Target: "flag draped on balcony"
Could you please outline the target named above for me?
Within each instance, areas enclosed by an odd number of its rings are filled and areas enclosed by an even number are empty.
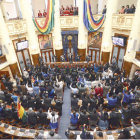
[[[91,7],[90,0],[84,0],[84,6],[83,19],[85,26],[89,32],[95,32],[101,28],[105,20],[105,15],[103,15],[100,19],[96,21],[93,16],[91,11]]]
[[[47,13],[47,14],[44,25],[42,26],[40,26],[36,18],[33,19],[33,21],[36,27],[39,32],[45,35],[45,34],[49,34],[52,30],[54,26],[54,10],[55,0],[48,0]]]

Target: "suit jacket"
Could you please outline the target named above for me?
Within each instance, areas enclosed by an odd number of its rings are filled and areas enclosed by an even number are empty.
[[[32,112],[28,113],[28,123],[32,125],[35,125],[37,122],[37,116],[35,112]]]
[[[43,112],[41,114],[40,112],[37,114],[38,118],[38,122],[42,124],[43,125],[47,124],[46,123],[47,118],[47,114]]]

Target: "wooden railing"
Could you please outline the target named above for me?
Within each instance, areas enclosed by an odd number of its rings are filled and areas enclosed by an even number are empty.
[[[7,62],[6,56],[4,55],[2,56],[0,56],[0,64],[2,64],[6,62]]]

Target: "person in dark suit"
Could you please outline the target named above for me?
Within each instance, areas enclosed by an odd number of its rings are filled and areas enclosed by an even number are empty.
[[[28,113],[28,123],[33,126],[37,123],[37,117],[36,113],[31,109],[33,108],[29,108],[27,115]]]
[[[85,125],[83,124],[89,125],[88,118],[88,116],[85,110],[84,110],[80,112],[79,123],[81,125]]]
[[[28,108],[31,108],[29,107],[34,108],[35,108],[35,98],[33,97],[28,96]]]
[[[63,101],[60,99],[56,99],[56,103],[55,108],[58,113],[59,111],[59,116],[63,115],[62,114],[62,107]]]
[[[71,106],[73,110],[77,110],[78,108],[78,98],[77,100],[76,96],[75,94],[71,100]]]
[[[20,100],[22,104],[22,105],[24,108],[28,108],[28,100],[26,95],[25,95],[21,98],[20,99]]]
[[[47,112],[49,108],[50,106],[51,108],[51,101],[52,99],[48,97],[48,94],[46,94],[44,100],[44,108]]]
[[[42,108],[42,102],[39,96],[37,96],[35,100],[36,104],[35,103],[35,107],[38,111],[38,109]]]
[[[40,125],[45,125],[47,121],[47,114],[42,111],[44,110],[40,109],[37,115],[38,119],[38,123],[42,124]]]
[[[103,11],[102,10],[102,14],[106,14],[107,9],[105,4]]]
[[[92,126],[96,126],[98,122],[99,118],[99,114],[97,113],[95,108],[94,107],[92,112],[90,112],[89,119],[89,125]]]

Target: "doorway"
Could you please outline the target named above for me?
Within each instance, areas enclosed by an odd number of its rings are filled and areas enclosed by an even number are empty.
[[[29,50],[27,49],[23,49],[25,50],[21,50],[16,52],[17,54],[18,61],[22,72],[23,72],[24,68],[27,68],[30,64],[31,66],[31,61],[29,53]]]
[[[113,58],[115,58],[119,68],[121,71],[123,64],[123,59],[125,54],[126,48],[119,46],[113,46],[113,50],[111,63],[113,60]]]
[[[89,56],[91,57],[91,61],[94,61],[96,63],[100,62],[100,49],[98,48],[89,48]]]
[[[21,71],[22,73],[25,67],[27,69],[28,66],[32,64],[30,55],[29,51],[28,40],[27,42],[26,38],[18,38],[20,39],[13,40],[13,43],[17,57],[18,61]],[[21,45],[17,46],[17,44],[20,44],[21,42]]]
[[[49,49],[45,50],[41,50],[41,55],[43,59],[44,64],[45,63],[49,62],[53,62],[53,58],[54,52],[53,54],[53,49]]]

